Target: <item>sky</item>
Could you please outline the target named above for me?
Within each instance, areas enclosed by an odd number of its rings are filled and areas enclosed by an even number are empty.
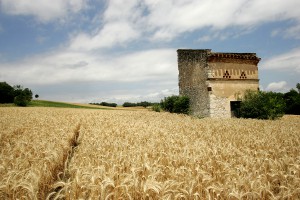
[[[300,80],[300,0],[294,0],[160,0],[8,0],[0,0],[0,82],[4,81],[11,85],[21,85],[29,88],[42,99],[49,100],[86,103],[103,101],[121,103],[128,101],[132,102],[147,101],[157,102],[165,96],[178,94],[178,80],[177,49],[210,49],[214,52],[255,53],[262,59],[258,65],[259,70],[260,88],[265,91],[286,92],[295,87]]]

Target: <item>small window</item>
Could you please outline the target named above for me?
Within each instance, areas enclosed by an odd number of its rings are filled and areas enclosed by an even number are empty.
[[[208,92],[209,91],[212,91],[212,87],[207,87]]]
[[[243,71],[240,76],[240,79],[247,79],[247,77],[244,71]]]
[[[231,77],[228,71],[226,70],[225,74],[224,72],[223,78],[231,78]]]

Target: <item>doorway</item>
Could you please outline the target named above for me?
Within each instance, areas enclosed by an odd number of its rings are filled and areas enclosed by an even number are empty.
[[[231,113],[231,117],[234,117],[239,118],[240,116],[240,109],[241,101],[230,101],[230,107]]]

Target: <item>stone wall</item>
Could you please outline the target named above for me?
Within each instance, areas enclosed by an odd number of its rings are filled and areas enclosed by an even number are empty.
[[[257,91],[259,86],[258,84],[258,80],[209,80],[208,83],[211,88],[211,94],[214,94],[215,96],[229,98],[227,99],[233,100],[237,100],[235,96],[239,93],[242,97],[246,89],[247,90],[253,90]]]
[[[210,105],[210,117],[215,118],[230,118],[231,116],[230,107],[230,103],[226,97],[217,97],[216,95],[212,94],[209,95]]]
[[[210,106],[210,117],[219,118],[227,118],[231,117],[231,111],[230,102],[233,101],[240,101],[243,96],[246,90],[257,90],[258,88],[258,80],[212,80],[208,81],[208,83],[211,88],[211,91],[209,92]]]
[[[210,50],[181,50],[177,50],[178,56],[179,81],[179,94],[191,97],[190,98],[190,102],[191,114],[196,116],[203,117],[209,117],[209,99],[206,82],[207,78],[207,56]]]

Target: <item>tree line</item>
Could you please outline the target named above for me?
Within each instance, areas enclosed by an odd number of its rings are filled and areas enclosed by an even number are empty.
[[[245,118],[268,119],[276,119],[281,117],[285,114],[300,115],[300,82],[296,86],[297,90],[293,89],[285,93],[272,92],[262,91],[253,91],[247,90],[241,100],[240,106],[237,111],[237,117]],[[158,112],[162,110],[167,111],[173,113],[178,113],[189,114],[189,109],[190,99],[185,96],[180,96],[172,95],[174,96],[166,97],[161,100],[160,104],[154,104],[151,109]]]
[[[0,82],[0,94],[1,98],[0,99],[0,103],[13,103],[18,106],[27,106],[32,99],[33,94],[31,90],[28,88],[24,88],[20,85],[10,86],[8,83],[4,82]]]
[[[241,106],[239,110],[238,117],[246,118],[269,119],[275,119],[280,117],[285,114],[300,115],[300,85],[299,82],[296,86],[298,91],[292,88],[289,92],[283,93],[270,92],[260,91],[246,91],[245,95],[241,102]]]
[[[100,103],[89,103],[92,105],[106,106],[109,107],[117,107],[117,104],[115,103],[102,102]]]

